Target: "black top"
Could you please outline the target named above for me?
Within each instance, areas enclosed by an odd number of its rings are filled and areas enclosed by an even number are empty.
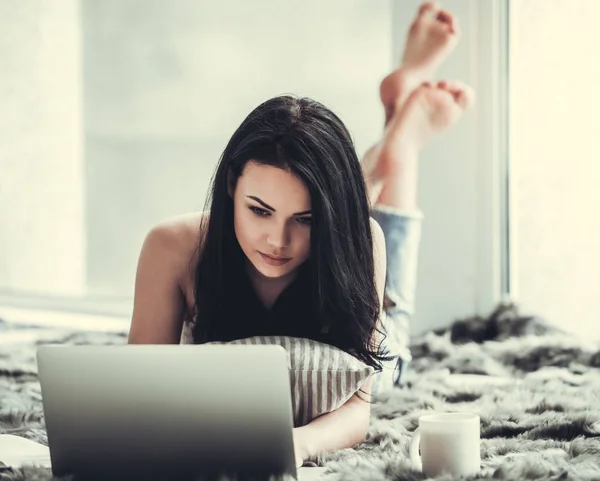
[[[298,275],[281,293],[271,308],[267,309],[257,295],[248,275],[245,270],[234,276],[230,290],[232,294],[231,303],[227,305],[222,320],[216,320],[207,335],[206,341],[227,341],[260,335],[264,336],[279,335],[308,338],[316,340],[325,340],[322,335],[322,329],[317,310],[315,289],[311,284],[309,276],[310,264],[308,260],[298,268]],[[245,257],[237,260],[245,261]]]

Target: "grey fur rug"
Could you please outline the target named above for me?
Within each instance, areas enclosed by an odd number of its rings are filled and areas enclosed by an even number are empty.
[[[420,480],[426,477],[412,468],[408,454],[408,445],[419,416],[428,412],[470,411],[480,415],[482,469],[479,475],[470,479],[559,480],[600,480],[600,345],[584,346],[575,339],[550,327],[540,319],[520,316],[515,306],[500,306],[487,318],[477,318],[455,321],[449,329],[429,332],[413,339],[411,348],[414,358],[407,375],[406,386],[376,398],[372,408],[372,423],[367,441],[358,447],[322,456],[317,463],[331,468],[325,480]],[[93,333],[12,326],[0,320],[0,434],[16,434],[47,445],[35,358],[35,347],[43,343],[96,344],[117,344],[126,342],[126,333]],[[27,468],[0,474],[1,480],[52,480],[50,469]],[[510,381],[502,385],[455,382],[454,373],[500,376]],[[451,477],[437,477],[441,481]]]

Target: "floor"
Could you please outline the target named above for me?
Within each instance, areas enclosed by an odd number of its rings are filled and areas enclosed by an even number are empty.
[[[87,330],[104,332],[129,330],[130,318],[94,315],[82,313],[33,309],[29,309],[18,307],[12,307],[0,305],[0,319],[8,323],[32,325],[54,328],[60,327],[77,329],[83,327]]]

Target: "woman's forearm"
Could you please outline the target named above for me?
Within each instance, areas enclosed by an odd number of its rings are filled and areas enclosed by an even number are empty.
[[[304,426],[295,429],[294,441],[301,444],[304,459],[311,458],[323,452],[329,452],[352,447],[363,442],[368,432],[370,419],[370,395],[360,392],[361,400],[355,394],[343,405],[330,413],[324,414]],[[371,392],[371,378],[362,387],[362,391]]]

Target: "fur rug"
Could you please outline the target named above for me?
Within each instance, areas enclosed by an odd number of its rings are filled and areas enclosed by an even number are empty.
[[[366,442],[355,448],[324,455],[316,461],[331,469],[325,480],[420,480],[426,477],[412,468],[408,454],[411,433],[418,425],[418,416],[428,412],[475,412],[481,416],[481,447],[482,469],[479,475],[469,479],[555,480],[600,480],[600,345],[584,346],[576,339],[549,326],[542,319],[521,316],[515,306],[499,306],[489,317],[458,320],[447,329],[429,332],[413,339],[411,348],[414,358],[407,375],[405,386],[374,399],[371,427]],[[0,434],[16,434],[47,445],[35,357],[35,346],[49,342],[76,344],[117,344],[126,342],[126,333],[93,333],[10,326],[0,320]],[[1,480],[50,480],[50,469],[28,468],[1,473]],[[504,377],[504,384],[455,382],[457,373]],[[437,477],[441,481],[451,477]]]

